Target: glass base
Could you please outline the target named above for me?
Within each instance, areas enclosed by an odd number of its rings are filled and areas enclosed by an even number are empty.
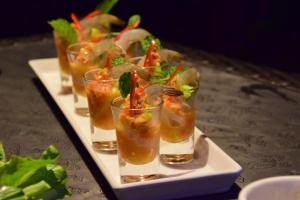
[[[63,95],[71,94],[72,92],[72,87],[70,86],[62,86],[61,89],[60,94]]]
[[[88,117],[89,117],[89,112],[88,108],[75,108],[75,113],[81,116]]]
[[[138,176],[131,175],[121,176],[121,182],[124,183],[140,182],[144,181],[153,180],[160,178],[159,175],[155,174],[151,174],[153,175],[136,175]]]
[[[181,142],[175,143],[168,142],[162,139],[160,141],[160,161],[165,164],[185,164],[190,162],[195,158],[193,157],[194,151],[194,138],[193,134],[186,140]]]
[[[91,119],[91,137],[94,150],[99,151],[117,151],[116,134],[114,129],[110,130],[105,130],[100,128],[94,127]]]
[[[65,73],[61,71],[60,74],[61,72],[61,94],[71,94],[72,92],[72,79],[71,75]]]
[[[105,141],[101,142],[92,142],[92,146],[95,151],[116,151],[117,149],[117,145],[116,141]]]
[[[193,154],[164,154],[160,155],[160,161],[165,164],[184,164],[192,162],[194,158]]]
[[[73,88],[74,104],[75,109],[75,113],[81,116],[88,117],[89,115],[88,104],[86,96],[82,96],[77,94],[74,88]]]

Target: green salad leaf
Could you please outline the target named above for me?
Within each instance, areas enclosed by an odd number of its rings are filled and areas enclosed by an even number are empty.
[[[63,198],[72,195],[67,189],[65,185],[67,178],[67,174],[63,167],[56,164],[59,154],[58,150],[51,144],[41,155],[40,159],[33,159],[30,157],[22,157],[13,155],[9,161],[5,162],[0,168],[0,199],[6,200],[13,199],[41,199],[50,200],[54,199]]]
[[[154,40],[156,43],[158,49],[162,49],[162,47],[161,43],[159,39],[152,35],[149,35],[147,36],[143,39],[141,43],[144,54],[145,53],[147,52],[152,40]]]
[[[131,72],[126,72],[122,74],[119,79],[119,89],[121,94],[123,98],[126,98],[130,92],[131,75]]]
[[[113,67],[124,63],[126,62],[126,58],[122,57],[116,57],[112,59],[112,65]]]
[[[103,13],[109,13],[113,7],[114,7],[117,2],[118,4],[118,0],[104,0],[100,2],[96,7],[96,9],[100,10]]]
[[[55,20],[48,21],[48,23],[54,30],[54,31],[58,33],[61,38],[65,40],[70,44],[72,44],[76,42],[77,40],[77,36],[75,31],[72,27],[70,23],[66,20],[61,18],[59,18]]]

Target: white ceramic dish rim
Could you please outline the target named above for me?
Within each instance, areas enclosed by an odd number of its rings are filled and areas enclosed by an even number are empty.
[[[251,183],[244,187],[240,193],[238,197],[238,200],[247,200],[246,198],[249,193],[253,190],[264,185],[266,185],[272,183],[276,183],[290,181],[298,181],[296,180],[300,181],[300,176],[294,175],[290,175],[292,176],[282,176],[270,177],[258,180]]]

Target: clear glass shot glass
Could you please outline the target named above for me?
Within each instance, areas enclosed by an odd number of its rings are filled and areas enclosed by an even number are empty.
[[[121,97],[112,100],[112,106],[113,116],[116,127],[118,150],[119,163],[121,182],[126,183],[140,181],[150,180],[159,178],[159,163],[160,129],[161,122],[160,121],[162,102],[161,98],[154,104],[146,108],[136,109],[132,109],[124,107],[125,100]]]
[[[161,136],[160,157],[161,162],[167,164],[184,164],[193,161],[194,157],[194,131],[196,115],[196,109],[194,105],[195,100],[198,87],[194,87],[192,94],[187,101],[183,96],[171,96],[163,95],[164,104],[163,104],[161,116],[161,127],[160,132]]]
[[[113,151],[117,150],[115,127],[112,115],[111,106],[111,101],[115,98],[121,96],[118,87],[118,80],[111,77],[102,78],[105,70],[103,69],[95,69],[90,71],[86,72],[84,78],[89,110],[91,126],[91,133],[92,145],[95,150],[100,151]]]
[[[74,102],[75,112],[78,114],[82,116],[88,116],[88,105],[84,83],[84,75],[86,72],[96,68],[98,63],[97,62],[97,58],[93,52],[93,48],[90,43],[84,42],[79,42],[68,46],[67,51],[68,58],[70,66],[73,83],[73,87],[72,87],[74,98]]]
[[[69,43],[61,38],[57,32],[56,34],[55,30],[53,33],[54,41],[56,49],[58,60],[60,72],[61,88],[62,92],[65,94],[71,93],[72,91],[72,80],[70,67],[68,59],[66,50],[69,45]]]

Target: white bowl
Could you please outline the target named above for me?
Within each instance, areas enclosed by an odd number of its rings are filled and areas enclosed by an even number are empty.
[[[239,195],[238,200],[300,200],[300,176],[280,176],[278,177],[273,177],[260,180],[254,182],[248,185],[244,188],[242,190]]]

